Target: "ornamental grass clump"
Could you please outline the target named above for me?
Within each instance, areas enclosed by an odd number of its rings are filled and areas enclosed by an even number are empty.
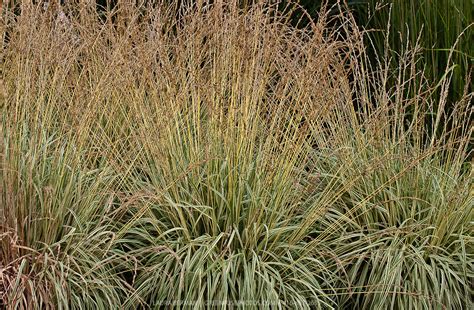
[[[447,96],[434,97],[435,91],[445,94],[450,82],[450,70],[438,84],[432,84],[414,64],[419,60],[416,46],[407,48],[395,73],[389,70],[390,59],[379,57],[376,67],[371,67],[364,44],[364,35],[344,7],[322,8],[318,19],[303,26],[292,26],[295,6],[274,5],[268,1],[241,7],[237,1],[199,1],[193,4],[161,3],[129,4],[122,1],[113,7],[97,9],[88,4],[38,6],[22,4],[20,15],[4,14],[5,45],[2,51],[2,111],[0,173],[0,301],[8,307],[81,308],[216,308],[357,309],[398,308],[417,309],[468,308],[473,292],[472,206],[473,202],[469,141],[472,135],[470,102],[472,95],[466,91],[449,116],[442,113]],[[394,87],[388,82],[398,77]]]
[[[72,29],[68,30],[57,24],[48,12],[43,12],[41,7],[22,7],[22,14],[11,21],[8,44],[2,51],[2,95],[0,105],[2,109],[0,136],[0,305],[9,309],[101,308],[120,307],[128,293],[129,287],[121,277],[124,254],[114,250],[117,228],[114,219],[114,206],[118,202],[114,186],[119,180],[110,166],[102,160],[99,138],[99,114],[91,106],[99,107],[92,97],[77,99],[88,92],[84,87],[74,88],[74,83],[79,83],[80,74],[78,60],[81,47],[72,41]],[[88,109],[86,100],[92,100]]]
[[[311,114],[327,108],[335,102],[328,94],[346,80],[332,77],[327,71],[330,66],[343,70],[346,43],[333,39],[323,22],[314,25],[314,29],[298,32],[286,23],[287,16],[270,7],[256,6],[244,11],[234,4],[222,6],[196,6],[182,12],[178,23],[166,31],[161,27],[172,18],[157,10],[149,19],[163,22],[153,25],[149,44],[158,56],[147,59],[149,90],[139,94],[147,104],[136,104],[133,108],[134,139],[140,147],[127,183],[132,193],[129,214],[134,220],[126,237],[130,251],[144,265],[136,280],[136,295],[157,308],[164,305],[224,306],[271,307],[327,308],[336,306],[333,297],[338,270],[329,243],[310,242],[318,233],[315,225],[325,212],[326,205],[318,202],[336,203],[336,197],[326,197],[323,191],[316,194],[317,178],[308,164],[313,153],[309,127]]]
[[[334,252],[343,266],[345,276],[337,287],[343,290],[337,305],[365,309],[425,309],[468,308],[472,307],[474,250],[472,233],[474,198],[473,194],[472,145],[472,93],[466,92],[450,114],[444,112],[451,73],[449,68],[438,85],[432,86],[423,74],[414,69],[417,60],[416,46],[402,54],[394,88],[387,87],[388,69],[371,72],[360,70],[359,77],[365,72],[368,77],[357,88],[362,100],[374,100],[376,105],[363,105],[363,109],[353,112],[350,107],[334,114],[334,120],[325,124],[331,129],[331,134],[320,140],[321,153],[313,163],[317,171],[327,171],[326,184],[337,183],[335,195],[341,195],[342,204],[332,205],[326,216],[331,222],[317,242],[336,238],[340,240]],[[313,136],[324,137],[320,123],[313,127]],[[416,90],[416,96],[411,97],[408,90]],[[435,97],[434,92],[441,92],[441,97]],[[328,235],[327,230],[337,232]]]

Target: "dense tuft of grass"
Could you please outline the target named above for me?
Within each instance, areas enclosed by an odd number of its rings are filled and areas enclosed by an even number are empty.
[[[396,72],[381,54],[377,66],[369,60],[364,38],[349,11],[335,5],[330,14],[323,8],[317,21],[295,27],[290,21],[294,8],[265,2],[240,7],[238,1],[200,2],[193,4],[120,4],[97,13],[95,6],[84,4],[58,6],[22,5],[19,16],[5,10],[2,31],[8,39],[2,49],[0,191],[0,302],[9,308],[178,308],[192,306],[196,308],[379,309],[421,309],[470,308],[473,294],[473,188],[469,144],[472,134],[472,95],[467,90],[448,115],[443,108],[451,76],[446,73],[435,88],[417,66],[420,54],[410,49],[400,56]]]

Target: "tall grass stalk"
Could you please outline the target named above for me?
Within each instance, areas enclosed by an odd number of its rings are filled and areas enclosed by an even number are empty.
[[[474,61],[474,6],[473,1],[455,0],[390,1],[370,1],[354,6],[355,11],[363,11],[368,8],[367,14],[359,14],[361,24],[367,25],[369,29],[379,29],[372,32],[370,37],[378,53],[382,54],[387,47],[395,60],[406,48],[406,42],[413,46],[417,44],[422,48],[421,59],[417,64],[417,70],[423,70],[426,77],[434,83],[440,81],[446,73],[446,68],[451,68],[451,82],[449,86],[446,109],[451,110],[455,102],[464,96],[466,87],[469,93],[473,91],[471,79]],[[443,93],[439,90],[436,95]],[[393,63],[396,67],[398,61]]]

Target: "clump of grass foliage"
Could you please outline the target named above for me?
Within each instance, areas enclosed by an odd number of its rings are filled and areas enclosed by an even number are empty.
[[[1,53],[0,228],[0,301],[6,308],[153,308],[172,307],[220,308],[383,309],[468,309],[472,304],[474,272],[472,163],[470,159],[472,93],[465,92],[449,114],[442,113],[450,83],[450,72],[435,86],[417,68],[418,55],[416,45],[400,57],[395,86],[388,82],[390,67],[383,54],[374,68],[367,59],[364,37],[349,12],[339,6],[337,17],[323,7],[317,20],[303,27],[293,27],[290,18],[294,8],[263,2],[241,8],[236,1],[199,1],[194,4],[143,3],[139,5],[123,2],[98,14],[94,5],[84,3],[65,6],[22,4],[18,11],[3,10],[2,31],[6,39]]]

